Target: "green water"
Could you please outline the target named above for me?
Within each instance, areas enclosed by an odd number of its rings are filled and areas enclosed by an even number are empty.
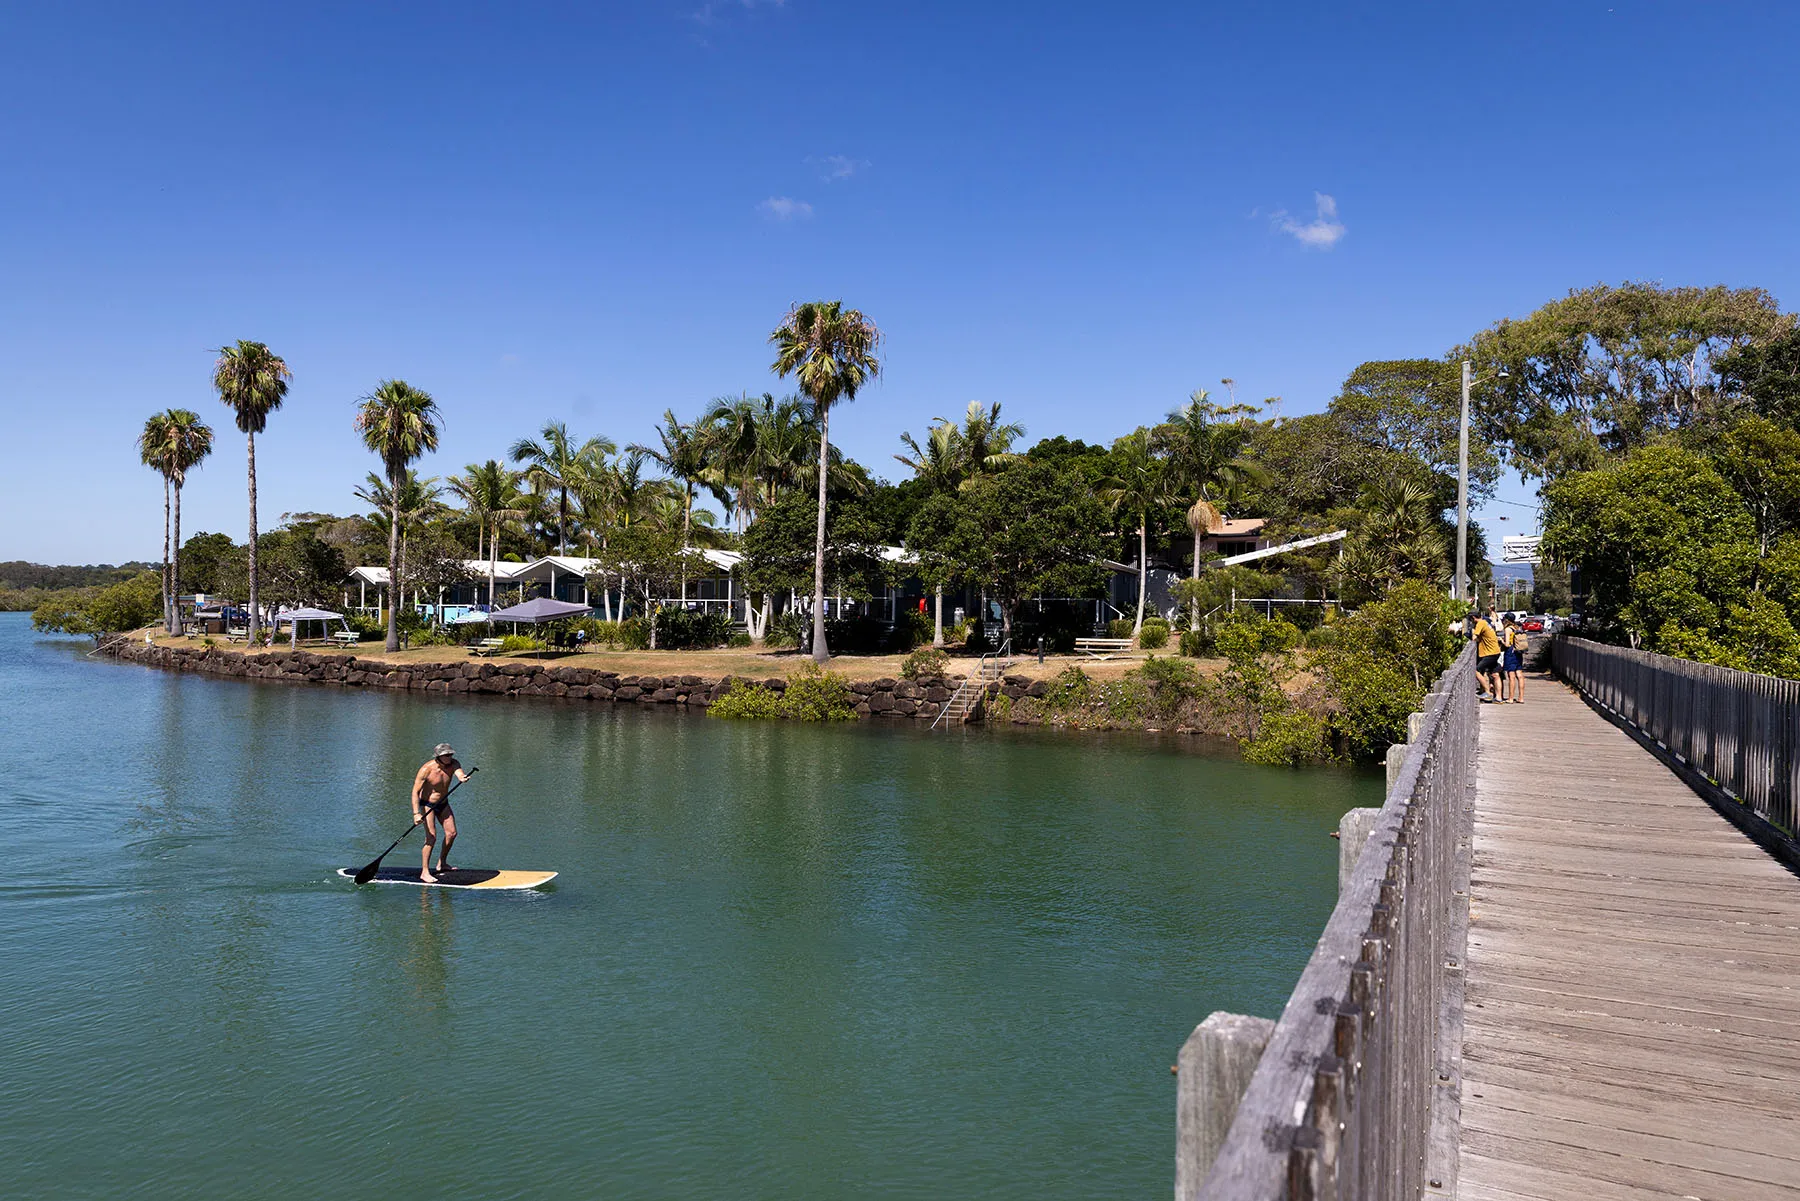
[[[1166,1196],[1172,1179],[1174,1054],[1192,1026],[1214,1008],[1276,1013],[1333,902],[1336,815],[1377,798],[1378,777],[1262,769],[1153,739],[757,725],[573,704],[438,699],[187,677],[85,658],[86,642],[35,638],[23,615],[0,614],[0,814],[8,850],[0,898],[0,1192],[16,1197],[291,1197],[366,1190],[379,1197],[1089,1198]],[[545,892],[488,894],[349,885],[331,871],[369,859],[405,825],[411,773],[441,738],[484,771],[458,795],[460,865],[559,870]],[[390,862],[417,862],[412,840]]]

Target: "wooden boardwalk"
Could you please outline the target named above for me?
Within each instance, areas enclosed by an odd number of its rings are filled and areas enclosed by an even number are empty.
[[[1606,1201],[1659,1198],[1747,1201],[1800,1198],[1800,882],[1724,820],[1651,755],[1554,680],[1532,677],[1525,705],[1482,705],[1465,1001],[1459,1196],[1466,1200]]]

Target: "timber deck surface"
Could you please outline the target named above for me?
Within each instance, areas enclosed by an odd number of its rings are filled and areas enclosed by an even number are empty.
[[[1465,1002],[1459,1194],[1465,1201],[1620,1201],[1659,1198],[1747,1201],[1800,1198],[1800,881],[1750,842],[1658,761],[1559,682],[1532,676],[1524,705],[1481,705]]]

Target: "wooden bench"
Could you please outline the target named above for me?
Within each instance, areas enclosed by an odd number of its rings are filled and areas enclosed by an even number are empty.
[[[330,637],[332,642],[348,647],[358,644],[361,639],[361,634],[353,630],[343,630],[332,633]]]
[[[490,656],[498,652],[502,646],[505,639],[499,638],[486,638],[469,648],[469,654],[477,656]]]
[[[1102,660],[1127,653],[1132,649],[1132,638],[1077,638],[1074,645],[1077,653]]]

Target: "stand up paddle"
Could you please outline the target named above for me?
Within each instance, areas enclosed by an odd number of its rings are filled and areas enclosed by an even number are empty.
[[[385,856],[393,851],[422,821],[414,821],[394,842],[371,862],[356,872],[353,878],[355,883],[359,885],[366,884],[375,877]],[[464,780],[456,780],[446,792],[443,799],[445,801],[460,787]],[[470,778],[481,769],[477,767],[469,770],[466,776]]]

